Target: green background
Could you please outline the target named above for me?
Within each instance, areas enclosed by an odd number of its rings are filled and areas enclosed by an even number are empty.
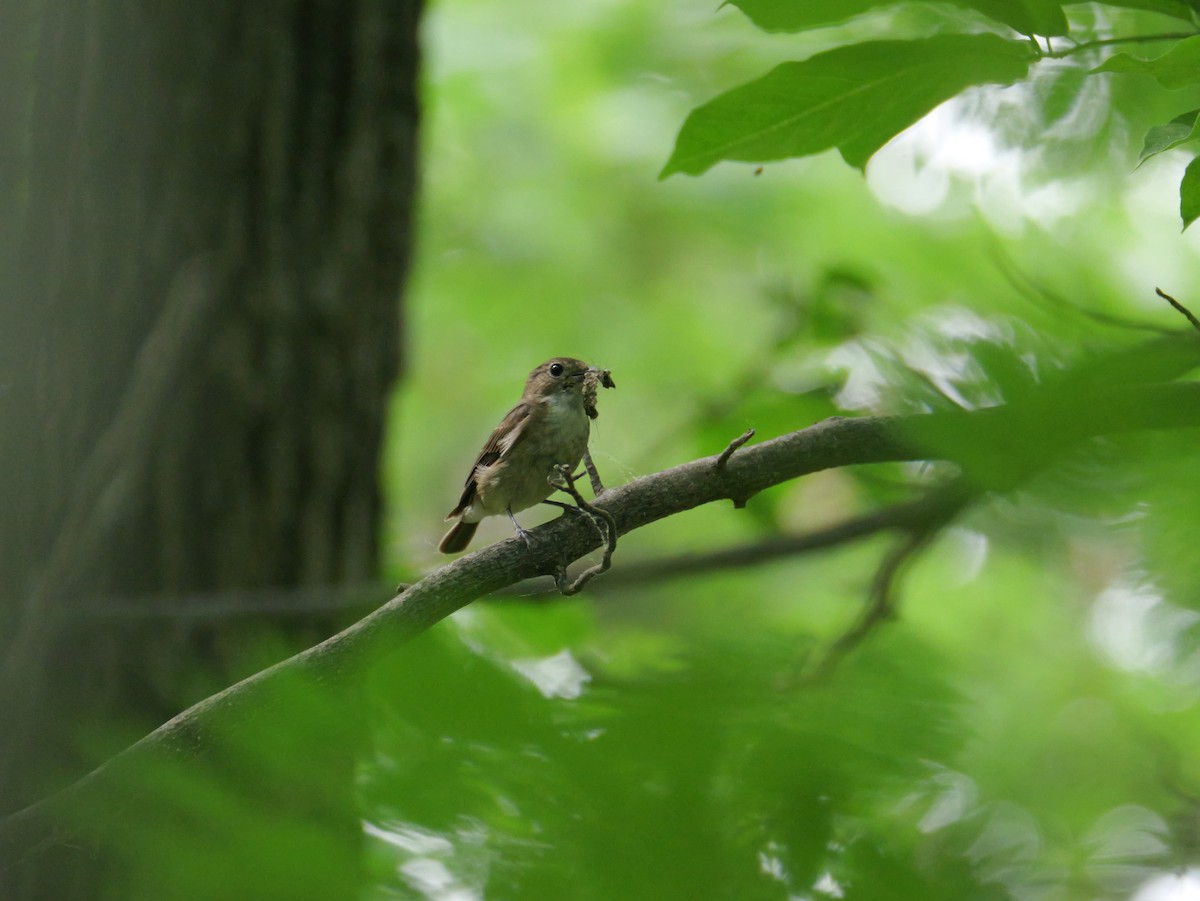
[[[1195,860],[1199,682],[1194,433],[1108,439],[1018,491],[990,500],[943,532],[900,581],[901,613],[821,681],[805,673],[859,612],[887,538],[747,569],[554,599],[477,602],[383,665],[375,681],[374,756],[363,763],[362,792],[378,897],[613,898],[1125,898]],[[974,89],[887,147],[860,174],[833,152],[782,163],[718,165],[701,177],[658,178],[689,110],[781,62],[885,33],[874,19],[798,35],[764,36],[734,7],[621,0],[582,4],[443,0],[426,18],[425,133],[418,257],[408,299],[409,373],[396,398],[386,477],[394,506],[386,552],[398,580],[439,564],[435,547],[475,449],[516,398],[525,372],[550,355],[575,355],[612,370],[619,388],[601,395],[592,453],[609,485],[718,451],[748,426],[771,438],[837,413],[896,412],[1003,403],[1055,370],[1144,335],[1093,313],[1171,329],[1184,323],[1152,293],[1157,285],[1189,302],[1196,269],[1196,235],[1179,231],[1176,190],[1187,157],[1164,153],[1134,171],[1143,131],[1189,108],[1186,90],[1169,95],[1046,60],[1018,87]],[[939,467],[885,466],[822,473],[766,492],[740,511],[723,504],[695,510],[623,537],[614,565],[824,527],[910,495],[905,487],[935,480]],[[921,36],[972,15],[952,8],[903,7],[887,16],[886,37]],[[509,537],[508,523],[484,524],[479,543]],[[1087,8],[1071,8],[1074,24],[1094,25]],[[526,527],[555,513],[524,513]]]

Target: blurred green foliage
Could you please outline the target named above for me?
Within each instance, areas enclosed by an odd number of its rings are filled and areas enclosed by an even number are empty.
[[[375,885],[370,898],[1127,898],[1176,867],[1200,864],[1200,641],[1193,433],[1125,436],[1091,443],[1016,491],[989,499],[943,533],[900,581],[901,621],[882,626],[823,679],[810,679],[814,664],[860,610],[887,539],[745,570],[625,589],[599,600],[480,602],[380,666],[373,683],[373,747],[360,784]],[[620,388],[602,397],[592,452],[610,484],[718,450],[749,425],[768,438],[838,413],[923,411],[1021,402],[1041,384],[1183,321],[1151,294],[1156,284],[1185,296],[1196,268],[1196,238],[1179,235],[1168,198],[1185,162],[1164,151],[1134,171],[1145,131],[1199,105],[1195,94],[1043,61],[1015,88],[970,91],[883,148],[861,175],[832,154],[768,166],[718,166],[701,178],[655,179],[689,110],[778,63],[871,38],[917,38],[978,26],[984,4],[908,5],[798,34],[764,38],[738,10],[691,3],[497,4],[444,0],[429,13],[425,184],[417,274],[409,296],[411,371],[397,402],[388,476],[396,507],[389,544],[398,571],[436,564],[433,545],[474,448],[517,395],[524,372],[549,355],[570,353],[612,368]],[[743,510],[704,508],[624,537],[614,563],[818,528],[907,497],[944,468],[891,465],[819,474],[766,492]],[[1088,38],[1189,25],[1131,9],[1067,6],[1065,23]],[[1061,16],[1059,3],[1012,4],[1014,16]],[[507,524],[484,525],[483,542],[508,536]]]
[[[822,680],[811,680],[813,665],[859,612],[887,539],[745,570],[624,589],[600,600],[480,602],[380,666],[373,684],[373,753],[363,764],[361,790],[377,898],[1125,898],[1177,867],[1198,864],[1200,575],[1192,545],[1200,510],[1191,490],[1193,433],[1095,441],[1012,493],[989,499],[945,532],[900,581],[901,622],[884,625]],[[738,10],[691,3],[497,4],[445,0],[429,16],[425,185],[416,276],[409,296],[411,369],[397,402],[388,476],[396,511],[389,543],[398,573],[438,563],[432,548],[473,450],[516,396],[525,371],[560,352],[612,367],[620,388],[602,397],[592,450],[609,484],[718,450],[749,425],[768,438],[838,413],[909,412],[1020,402],[1048,380],[1183,321],[1151,294],[1155,284],[1187,296],[1197,239],[1180,235],[1168,198],[1185,162],[1165,151],[1133,171],[1145,131],[1199,105],[1196,95],[1044,60],[1017,87],[969,92],[884,147],[861,175],[830,153],[766,167],[719,165],[701,178],[655,179],[690,109],[779,63],[867,39],[916,38],[979,26],[978,9],[912,4],[799,34],[764,38]],[[745,509],[703,508],[624,537],[614,563],[816,529],[907,497],[944,469],[894,465],[819,474],[766,492]],[[1184,28],[1141,11],[1069,6],[1065,22],[1095,40],[1138,28]],[[1039,2],[1012,14],[1058,16],[1062,6]],[[484,524],[482,541],[508,537],[507,523]]]

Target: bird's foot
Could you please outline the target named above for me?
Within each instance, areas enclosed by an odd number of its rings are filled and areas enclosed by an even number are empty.
[[[511,508],[506,508],[505,512],[513,525],[517,534],[528,548],[533,548],[532,533],[524,528],[518,523],[513,514]]]

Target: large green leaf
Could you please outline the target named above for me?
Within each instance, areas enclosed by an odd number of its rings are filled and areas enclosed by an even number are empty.
[[[794,32],[840,22],[879,7],[896,5],[898,0],[729,0],[764,30]],[[1059,36],[1067,34],[1068,25],[1060,3],[1053,0],[949,0],[956,5],[978,11],[1024,34]]]
[[[991,34],[939,36],[917,41],[878,41],[837,48],[803,61],[782,64],[760,79],[731,90],[692,111],[682,127],[672,155],[660,177],[677,172],[700,174],[721,160],[762,162],[812,154],[837,146],[848,163],[861,168],[882,145],[944,101],[972,85],[990,83],[1010,84],[1025,75],[1034,57],[1026,43],[1010,41]]]
[[[1200,137],[1200,109],[1185,112],[1167,123],[1153,127],[1147,132],[1139,158],[1139,164],[1156,155]]]
[[[1190,162],[1186,169],[1180,185],[1180,213],[1185,229],[1200,216],[1200,156]]]
[[[1132,73],[1150,75],[1164,87],[1171,89],[1183,87],[1200,82],[1200,36],[1182,39],[1163,55],[1152,59],[1142,59],[1126,53],[1118,53],[1093,70],[1097,72]]]

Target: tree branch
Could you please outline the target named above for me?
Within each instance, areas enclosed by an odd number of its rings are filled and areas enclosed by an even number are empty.
[[[1088,437],[1147,429],[1200,427],[1200,383],[1129,385],[1066,382],[1021,404],[980,410],[892,417],[832,418],[802,430],[737,450],[720,470],[711,456],[640,478],[607,492],[593,505],[609,513],[619,535],[712,501],[751,497],[762,490],[803,475],[835,467],[894,461],[941,459],[958,463],[973,491],[1010,487],[1052,462],[1058,454]],[[534,530],[531,548],[512,538],[474,552],[436,570],[348,629],[189,708],[70,787],[0,822],[0,873],[47,843],[71,841],[70,811],[99,804],[114,818],[155,792],[152,775],[172,766],[188,766],[227,747],[229,737],[249,720],[268,721],[278,713],[288,687],[298,686],[340,705],[346,717],[362,716],[353,698],[376,655],[391,653],[472,600],[526,578],[553,573],[563,559],[576,559],[597,548],[602,540],[590,521],[568,515]]]
[[[1200,320],[1191,311],[1172,296],[1168,294],[1158,287],[1154,290],[1158,296],[1167,301],[1174,308],[1186,318],[1194,329],[1200,332]]]

